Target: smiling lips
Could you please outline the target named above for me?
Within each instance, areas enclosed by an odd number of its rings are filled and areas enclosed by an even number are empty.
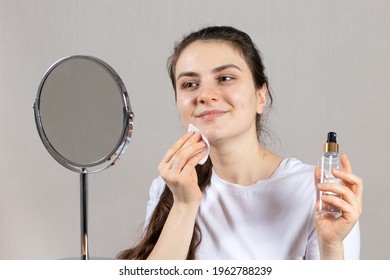
[[[204,111],[197,115],[197,117],[201,119],[206,121],[211,120],[213,120],[225,114],[228,111],[216,110],[206,110],[208,111]]]

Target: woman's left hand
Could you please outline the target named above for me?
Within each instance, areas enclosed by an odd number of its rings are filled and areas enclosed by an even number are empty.
[[[342,153],[341,158],[341,162],[343,169],[340,171],[333,170],[334,177],[341,179],[341,184],[328,183],[326,184],[317,184],[317,178],[321,171],[318,166],[315,170],[315,183],[319,190],[323,192],[332,192],[340,196],[325,195],[321,196],[322,201],[327,204],[330,204],[338,208],[342,211],[342,215],[338,219],[315,216],[315,221],[317,232],[317,236],[319,244],[321,259],[344,259],[344,250],[343,241],[352,229],[360,217],[362,210],[362,203],[363,183],[362,179],[352,173],[350,162],[346,155]]]

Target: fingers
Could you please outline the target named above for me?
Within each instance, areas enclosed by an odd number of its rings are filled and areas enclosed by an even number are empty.
[[[171,165],[171,169],[176,171],[179,172],[182,170],[185,165],[189,165],[193,167],[195,167],[202,157],[199,157],[199,154],[206,145],[205,142],[201,141],[202,142],[198,142],[186,147],[184,147],[177,152],[171,159],[168,163],[168,166]],[[199,161],[194,162],[194,158],[199,158]]]
[[[343,169],[344,170],[348,172],[352,172],[352,170],[350,162],[348,158],[345,154],[341,154],[340,157],[341,162]]]
[[[337,171],[339,170],[333,170],[333,175],[337,178],[338,178],[342,180],[344,185],[350,188],[353,193],[359,196],[361,196],[363,191],[363,182],[361,178],[352,173],[345,170]]]
[[[325,184],[318,184],[318,189],[324,193],[321,198],[325,203],[330,204],[338,208],[342,211],[344,217],[348,220],[352,222],[356,221],[360,215],[362,211],[362,204],[361,197],[352,192],[350,188],[346,186],[338,184],[332,183]],[[323,195],[327,193],[332,193],[336,195]]]
[[[180,139],[172,145],[166,153],[161,161],[167,163],[178,150],[183,147],[183,146],[190,138],[195,136],[195,132],[191,131],[178,138]]]
[[[195,167],[200,161],[207,153],[207,150],[204,149],[194,155],[193,157],[188,160],[186,164],[182,167],[182,173],[184,176],[188,176],[193,170]],[[205,147],[206,145],[202,146]]]
[[[356,197],[352,191],[347,187],[342,185],[332,183],[329,183],[325,184],[318,184],[318,189],[324,193],[331,193],[336,194],[339,198],[340,199],[351,205],[357,205],[358,201]]]
[[[321,174],[321,168],[318,166],[316,166],[314,172],[314,181],[316,186],[318,183],[318,178],[320,178]]]
[[[202,139],[200,133],[189,132],[181,137],[176,143],[171,146],[164,156],[158,167],[158,170],[161,176],[173,194],[174,200],[175,202],[190,203],[194,202],[199,203],[202,195],[198,183],[197,175],[195,167],[203,157],[207,154],[206,143]]]
[[[335,178],[340,179],[341,183],[334,183],[318,184],[316,180],[316,184],[318,188],[323,194],[321,197],[324,203],[332,205],[340,209],[344,218],[350,222],[356,222],[362,211],[362,202],[363,182],[361,178],[352,173],[352,170],[350,162],[348,158],[344,153],[340,157],[343,170],[333,170],[332,172]],[[315,180],[316,179],[321,175],[321,170],[317,167],[314,171]],[[332,194],[332,193],[337,195],[326,195],[327,193]]]
[[[202,140],[200,133],[191,131],[184,135],[175,143],[171,146],[164,156],[160,163],[158,167],[160,174],[169,169],[173,168],[180,171],[187,162],[190,159],[197,153],[201,151],[206,145]]]
[[[198,142],[201,138],[200,134],[192,131],[189,131],[189,132],[180,137],[178,141],[173,144],[166,153],[161,161],[161,164],[165,164],[169,162],[172,158],[179,150],[184,148],[194,143]]]
[[[348,198],[344,196],[342,197],[332,194],[327,195],[323,194],[321,197],[323,204],[331,205],[336,208],[340,209],[342,213],[342,217],[347,221],[352,224],[354,224],[358,219],[361,214],[362,210],[361,204],[355,199],[351,197]]]

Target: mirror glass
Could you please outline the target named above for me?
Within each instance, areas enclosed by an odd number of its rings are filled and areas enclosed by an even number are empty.
[[[34,107],[37,126],[41,139],[52,156],[65,167],[78,172],[85,169],[89,173],[96,172],[106,168],[114,163],[125,150],[133,129],[133,117],[126,89],[119,76],[110,66],[101,60],[90,56],[70,56],[62,59],[53,64],[46,73],[40,85]]]

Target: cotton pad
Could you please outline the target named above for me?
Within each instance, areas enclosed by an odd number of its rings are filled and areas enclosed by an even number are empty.
[[[188,131],[192,131],[201,133],[202,140],[206,143],[207,147],[207,155],[200,160],[199,164],[203,165],[206,161],[209,155],[210,151],[210,146],[208,141],[206,137],[202,134],[198,128],[191,124],[189,124]]]

